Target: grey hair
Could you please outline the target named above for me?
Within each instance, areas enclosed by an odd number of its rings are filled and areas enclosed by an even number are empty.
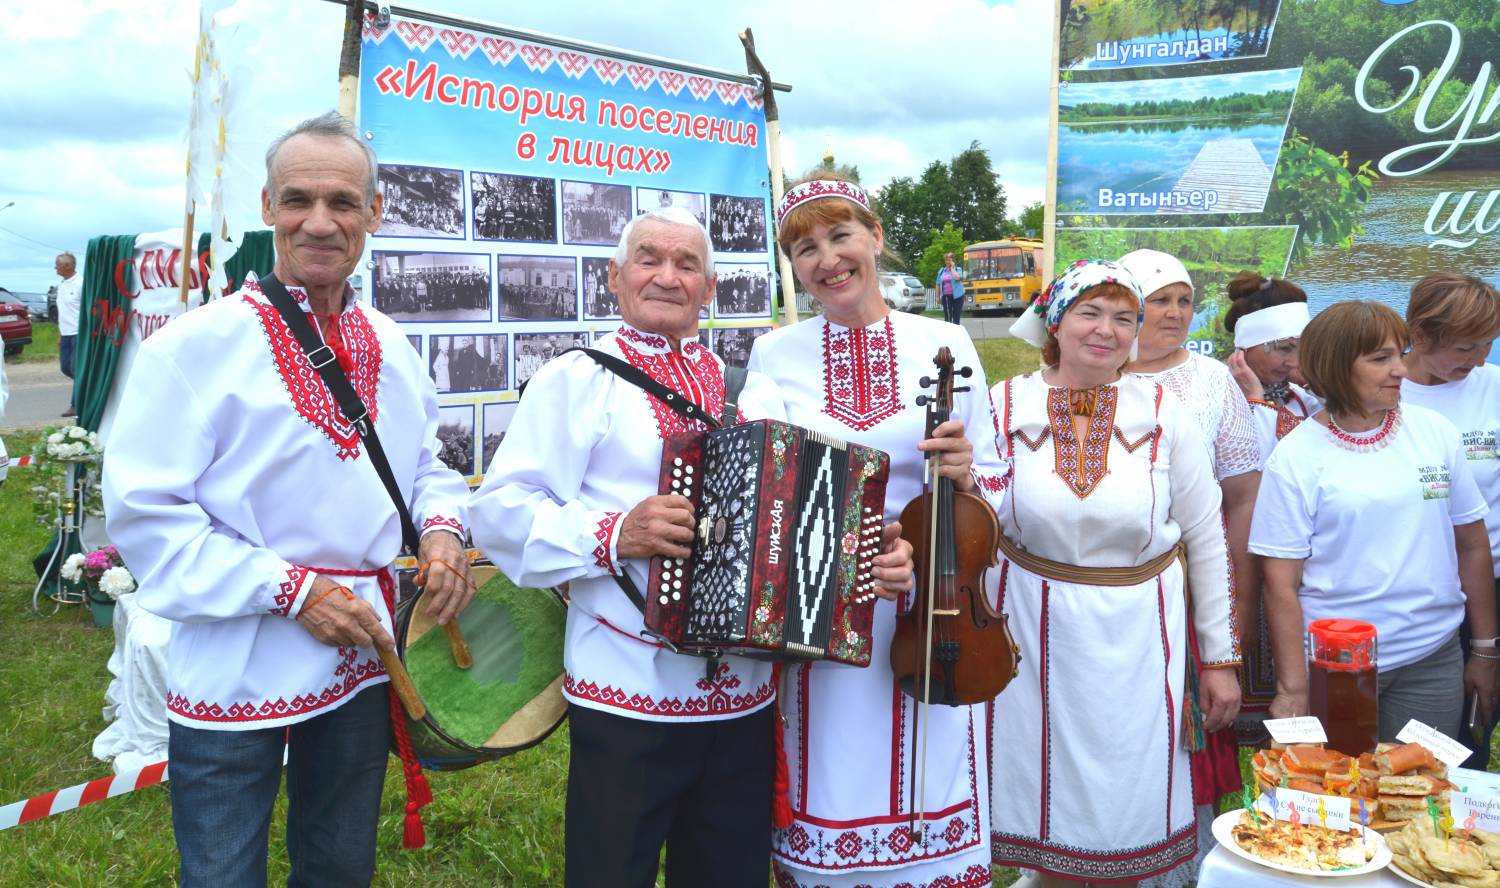
[[[75,255],[69,251],[64,251],[56,257],[56,261],[63,261],[68,265],[76,269],[77,265],[77,261]]]
[[[631,239],[637,225],[642,222],[649,220],[667,224],[680,225],[693,228],[703,239],[705,262],[705,273],[711,277],[714,273],[714,253],[709,233],[702,223],[686,207],[668,206],[644,211],[628,222],[624,228],[614,256],[615,265],[622,266],[628,261],[628,250]]]
[[[322,115],[304,120],[272,141],[265,154],[266,172],[265,188],[268,194],[274,195],[275,166],[279,152],[286,142],[295,137],[305,135],[327,138],[339,138],[346,139],[358,146],[367,162],[369,170],[366,186],[366,200],[373,204],[378,188],[378,161],[372,148],[360,136],[351,122],[335,111],[329,111]]]

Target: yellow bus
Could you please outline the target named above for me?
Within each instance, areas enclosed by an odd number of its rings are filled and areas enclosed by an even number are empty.
[[[964,252],[965,279],[964,284],[966,295],[972,296],[974,311],[995,311],[1019,314],[1041,291],[1045,285],[1042,276],[1044,243],[1040,240],[1022,237],[1010,237],[998,240],[981,242],[969,245]]]

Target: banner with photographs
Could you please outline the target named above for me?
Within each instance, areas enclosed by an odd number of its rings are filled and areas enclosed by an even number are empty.
[[[1233,346],[1220,321],[1228,307],[1223,285],[1241,270],[1286,277],[1306,289],[1314,313],[1337,300],[1378,299],[1403,313],[1412,283],[1435,270],[1459,271],[1500,282],[1500,131],[1493,60],[1500,59],[1500,32],[1494,27],[1495,3],[1460,0],[1241,0],[1163,4],[1154,0],[1060,0],[1055,267],[1083,257],[1115,258],[1132,249],[1150,247],[1179,255],[1195,278],[1197,306],[1189,346],[1223,358]]]
[[[465,27],[396,16],[382,29],[367,15],[361,69],[360,127],[377,153],[385,219],[370,241],[368,288],[373,304],[399,322],[430,372],[440,398],[442,459],[477,485],[503,436],[522,386],[547,360],[569,348],[591,344],[620,326],[620,306],[608,283],[608,267],[625,224],[636,214],[660,207],[686,207],[709,229],[715,250],[719,289],[703,315],[701,340],[732,362],[744,364],[754,338],[770,328],[773,292],[764,111],[755,85],[572,47],[475,24]]]

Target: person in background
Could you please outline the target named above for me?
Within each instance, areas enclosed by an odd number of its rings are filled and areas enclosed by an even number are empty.
[[[1194,316],[1194,288],[1187,269],[1175,256],[1156,250],[1138,249],[1120,258],[1119,264],[1135,278],[1145,296],[1144,319],[1137,342],[1137,353],[1124,369],[1171,391],[1197,421],[1214,478],[1221,488],[1224,525],[1235,582],[1236,614],[1248,614],[1253,609],[1245,602],[1248,591],[1258,586],[1256,567],[1246,548],[1259,478],[1259,455],[1248,403],[1223,363],[1184,347]],[[1185,884],[1196,878],[1198,863],[1212,846],[1210,831],[1218,799],[1242,786],[1234,724],[1206,735],[1204,748],[1192,754],[1193,788],[1199,826],[1199,858],[1152,881],[1153,886]]]
[[[1234,336],[1235,350],[1225,362],[1249,402],[1258,443],[1262,468],[1278,441],[1322,407],[1320,399],[1299,382],[1299,339],[1310,318],[1305,291],[1286,279],[1266,278],[1254,272],[1243,272],[1230,282],[1226,291],[1232,302],[1224,321],[1226,329]]]
[[[76,336],[79,324],[82,300],[82,275],[78,273],[76,258],[71,252],[64,252],[56,257],[54,269],[62,280],[57,286],[57,303],[59,338],[59,363],[62,374],[72,381],[75,375],[74,360],[75,356]],[[76,414],[70,389],[70,404],[61,416],[70,417]]]
[[[1441,271],[1422,278],[1411,289],[1406,316],[1412,344],[1404,359],[1408,377],[1402,382],[1402,401],[1436,411],[1455,425],[1461,437],[1463,455],[1490,510],[1485,519],[1496,582],[1497,607],[1500,607],[1500,448],[1496,448],[1500,427],[1500,368],[1485,361],[1500,330],[1500,293],[1491,285],[1473,276]],[[1480,726],[1480,738],[1462,730],[1458,739],[1475,752],[1464,766],[1484,771],[1490,762],[1489,737],[1494,727],[1494,717]],[[1467,657],[1500,656],[1494,638],[1472,638],[1466,623],[1460,630],[1460,642]]]
[[[944,266],[937,273],[935,284],[943,308],[945,321],[955,324],[961,324],[965,293],[963,283],[966,275],[964,270],[956,266],[954,253],[950,252],[944,254]]]
[[[1325,408],[1283,437],[1267,462],[1252,524],[1250,551],[1262,557],[1266,608],[1278,689],[1269,711],[1275,718],[1309,714],[1308,678],[1303,641],[1310,621],[1341,617],[1373,623],[1379,640],[1379,740],[1390,741],[1413,717],[1452,737],[1458,737],[1465,689],[1476,695],[1486,724],[1496,702],[1500,653],[1480,653],[1465,665],[1457,631],[1467,618],[1473,637],[1496,644],[1496,608],[1489,538],[1482,520],[1488,511],[1453,423],[1425,407],[1400,405],[1406,366],[1401,357],[1408,340],[1406,325],[1392,309],[1372,301],[1348,301],[1325,308],[1301,333],[1300,362],[1308,382],[1325,398]]]

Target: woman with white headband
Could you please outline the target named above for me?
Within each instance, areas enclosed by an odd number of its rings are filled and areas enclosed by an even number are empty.
[[[990,392],[998,417],[998,443],[1013,464],[1010,488],[1001,512],[1001,604],[1023,653],[1019,675],[993,705],[993,847],[996,863],[1041,871],[1044,886],[1070,881],[1132,883],[1193,860],[1198,842],[1188,755],[1189,740],[1231,724],[1239,705],[1238,656],[1220,494],[1196,420],[1166,387],[1123,371],[1137,337],[1143,302],[1139,286],[1126,270],[1109,261],[1085,260],[1065,270],[1012,327],[1012,333],[1041,348],[1046,369],[1006,380]],[[1189,633],[1196,633],[1203,673],[1190,670]]]
[[[910,601],[878,600],[875,609],[871,663],[863,669],[823,660],[786,669],[781,686],[792,824],[773,833],[773,858],[778,888],[911,885],[990,886],[989,755],[985,706],[926,706],[921,713],[895,683],[889,659],[897,611]],[[979,356],[963,327],[887,309],[878,287],[877,260],[883,249],[883,230],[860,186],[834,178],[817,178],[791,187],[777,209],[778,239],[804,289],[820,304],[822,314],[755,340],[748,366],[778,382],[790,422],[839,438],[884,450],[891,458],[885,513],[888,529],[922,488],[926,452],[940,452],[939,472],[959,489],[975,491],[998,507],[1003,497],[1003,470],[992,439],[994,426]],[[925,411],[916,406],[923,376],[936,376],[933,359],[941,346],[951,349],[958,367],[972,368],[968,392],[956,394],[953,417],[925,441]],[[917,757],[919,729],[930,752],[924,762]],[[917,812],[924,818],[920,836],[911,828]],[[914,787],[913,777],[925,766],[925,780]]]
[[[1298,425],[1321,408],[1321,400],[1298,381],[1300,377],[1298,358],[1300,336],[1310,319],[1304,290],[1286,279],[1267,278],[1253,272],[1243,272],[1231,281],[1226,289],[1232,303],[1223,323],[1234,338],[1236,350],[1226,361],[1250,404],[1263,468],[1277,442]]]
[[[1497,606],[1500,606],[1500,448],[1496,448],[1500,427],[1500,368],[1485,361],[1500,330],[1500,292],[1477,277],[1449,272],[1426,275],[1412,287],[1405,315],[1413,344],[1404,359],[1408,374],[1400,389],[1403,403],[1426,407],[1444,416],[1457,427],[1462,439],[1464,456],[1491,510],[1485,520],[1496,577]],[[1489,734],[1493,727],[1492,721],[1478,740],[1465,731],[1459,739],[1476,752],[1464,766],[1485,771],[1489,761]],[[1471,640],[1466,630],[1460,635],[1466,656],[1499,655],[1492,640]]]

